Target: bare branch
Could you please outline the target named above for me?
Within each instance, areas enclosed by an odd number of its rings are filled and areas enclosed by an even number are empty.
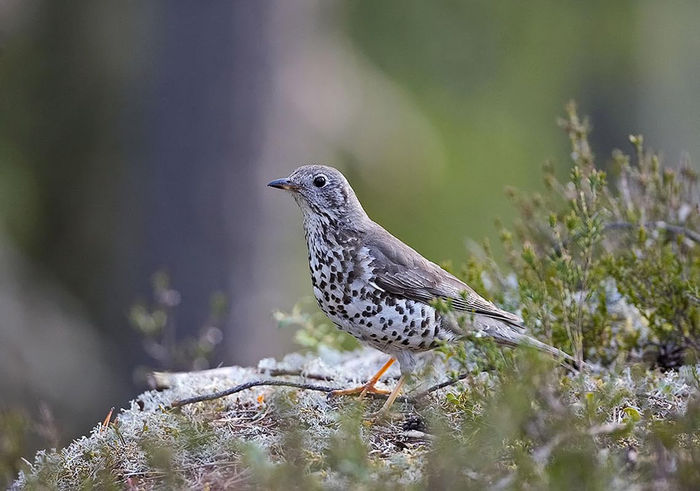
[[[289,387],[322,392],[329,393],[339,389],[331,387],[281,380],[257,380],[244,383],[225,390],[213,393],[201,395],[172,402],[170,407],[175,408],[194,403],[213,400],[230,395],[258,386],[280,386]]]
[[[648,222],[643,224],[644,227],[649,228],[656,228],[664,230],[676,235],[682,235],[695,242],[700,244],[700,233],[684,227],[667,223],[663,221],[656,221],[654,222]],[[627,229],[634,228],[640,225],[628,222],[614,222],[606,225],[604,230]]]
[[[148,382],[151,388],[161,390],[170,388],[175,385],[178,378],[185,377],[189,377],[193,375],[213,377],[220,376],[227,376],[231,374],[231,367],[220,367],[216,368],[190,372],[161,372],[155,371],[150,373]],[[304,378],[317,380],[328,381],[332,380],[332,376],[309,373],[296,369],[296,370],[277,368],[263,369],[258,370],[259,373],[269,375],[274,377],[279,376],[300,376]]]
[[[682,226],[670,224],[663,221],[653,221],[641,224],[637,224],[629,222],[614,222],[606,224],[603,229],[604,233],[615,230],[627,230],[636,228],[640,226],[650,229],[661,229],[675,235],[681,235],[696,243],[700,243],[700,233]],[[563,249],[580,238],[584,234],[578,233],[568,239],[563,241],[561,245],[557,244],[550,238],[553,245],[555,255],[560,255]]]
[[[274,386],[289,387],[326,393],[330,394],[340,388],[324,386],[313,384],[280,380],[253,380],[222,391],[179,400],[172,402],[170,406],[172,408],[180,407],[185,405],[212,400],[224,397],[258,386]],[[441,382],[411,397],[405,396],[398,397],[396,401],[405,402],[415,402],[435,391],[454,384],[466,378],[469,374],[461,374],[456,378]],[[387,396],[383,394],[367,393],[365,396],[378,399],[385,399]]]

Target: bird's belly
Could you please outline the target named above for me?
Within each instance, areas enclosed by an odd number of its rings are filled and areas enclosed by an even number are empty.
[[[309,264],[314,294],[320,308],[339,328],[367,344],[387,353],[394,353],[407,350],[412,351],[424,351],[436,347],[441,340],[449,340],[452,335],[448,330],[442,328],[442,318],[431,305],[395,296],[378,287],[368,264],[362,261],[352,260],[347,249],[329,248],[322,250],[317,242],[309,241]]]
[[[405,350],[414,351],[424,351],[436,347],[440,341],[450,338],[448,331],[441,329],[442,319],[435,309],[429,305],[407,299],[399,299],[377,288],[369,282],[357,280],[332,290],[320,288],[320,284],[314,285],[314,294],[322,311],[341,329],[355,337],[364,343],[387,353],[393,353]]]

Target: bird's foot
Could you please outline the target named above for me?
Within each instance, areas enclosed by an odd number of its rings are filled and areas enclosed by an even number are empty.
[[[358,387],[348,389],[338,390],[333,391],[329,394],[333,397],[339,396],[354,395],[358,395],[362,398],[366,393],[372,394],[376,394],[387,395],[391,394],[391,391],[382,389],[375,388],[375,382],[371,381]]]
[[[352,395],[359,394],[362,399],[366,393],[374,394],[390,395],[392,391],[377,389],[375,386],[379,379],[389,368],[396,360],[393,357],[388,360],[376,374],[362,386],[350,389],[332,391],[329,395],[330,397],[345,395]]]

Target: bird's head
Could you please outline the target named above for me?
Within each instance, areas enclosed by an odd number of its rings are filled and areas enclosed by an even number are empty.
[[[268,183],[268,186],[286,190],[291,192],[305,215],[324,215],[337,220],[357,218],[365,216],[364,212],[354,192],[341,172],[332,167],[320,165],[305,165],[296,169],[286,178],[278,179]]]

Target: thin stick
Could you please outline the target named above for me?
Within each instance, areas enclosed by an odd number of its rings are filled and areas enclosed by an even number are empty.
[[[209,394],[202,395],[171,402],[171,408],[180,407],[189,404],[217,399],[223,397],[234,394],[253,387],[260,386],[282,386],[329,393],[337,389],[331,387],[280,380],[255,380],[235,386],[225,390]]]
[[[161,390],[171,388],[179,377],[195,375],[196,376],[215,375],[225,374],[230,371],[231,367],[219,368],[188,372],[160,372],[156,371],[151,373],[149,379],[149,383],[152,388]],[[273,368],[271,369],[262,369],[257,371],[274,377],[279,376],[302,376],[303,378],[327,381],[331,381],[332,377],[328,375],[324,375],[309,373],[305,373],[301,370],[293,370],[287,369]]]
[[[645,228],[652,229],[656,228],[667,231],[672,234],[682,236],[696,243],[700,243],[700,233],[684,227],[667,223],[662,221],[657,221],[638,224],[627,222],[614,222],[606,224],[601,232],[605,233],[616,230],[629,230],[641,226]],[[582,234],[578,233],[571,237],[567,240],[563,241],[561,245],[553,243],[555,255],[560,255],[564,247],[567,247],[570,243],[579,239]]]
[[[183,399],[172,402],[170,407],[175,408],[194,403],[218,399],[227,396],[258,386],[276,386],[289,387],[327,393],[331,393],[341,389],[332,387],[280,380],[256,380],[244,383],[222,391]],[[402,396],[398,397],[396,401],[405,402],[414,402],[437,390],[454,384],[466,378],[470,374],[462,374],[455,378],[439,383],[412,397]],[[369,393],[365,396],[380,399],[384,399],[388,396],[384,394]]]
[[[695,242],[700,244],[700,233],[684,227],[667,223],[663,221],[653,221],[642,224],[644,227],[661,229],[677,235],[682,235]],[[606,225],[604,230],[627,229],[633,228],[639,225],[627,222],[614,222]]]
[[[111,406],[111,408],[101,424],[100,428],[100,432],[103,432],[104,430],[109,424],[115,408]]]
[[[469,376],[469,373],[463,373],[457,376],[459,377],[453,379],[449,379],[440,383],[436,384],[412,397],[413,401],[423,398],[431,393],[435,391],[455,384],[458,382],[463,380]],[[401,400],[402,398],[397,399]]]

